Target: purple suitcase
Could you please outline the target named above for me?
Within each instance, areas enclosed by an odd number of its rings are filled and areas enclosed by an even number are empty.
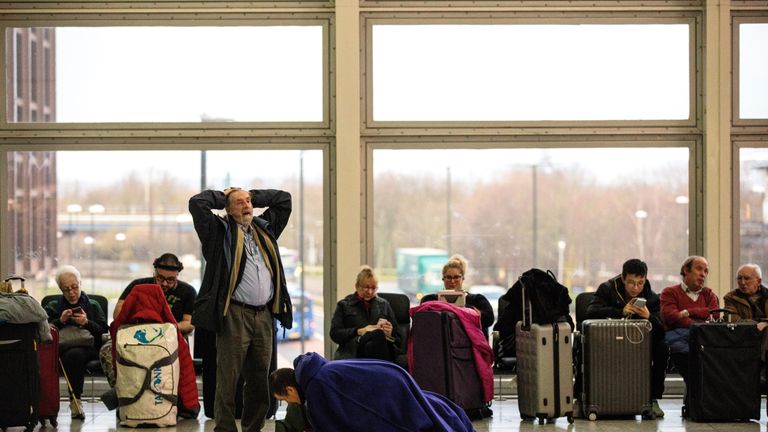
[[[412,375],[422,389],[438,393],[445,396],[464,409],[470,419],[482,418],[487,409],[485,404],[483,387],[476,368],[472,344],[456,315],[449,311],[421,311],[414,314],[411,332],[412,344]]]

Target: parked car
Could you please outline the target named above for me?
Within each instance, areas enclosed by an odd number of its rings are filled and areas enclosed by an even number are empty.
[[[277,338],[278,342],[284,341],[303,340],[311,339],[315,326],[313,314],[313,304],[311,296],[305,290],[304,299],[303,318],[301,311],[301,293],[299,287],[295,284],[288,284],[288,291],[291,299],[293,310],[293,328],[289,329],[284,329],[280,323],[277,324]]]
[[[469,288],[468,292],[474,294],[482,294],[490,303],[493,309],[495,319],[498,320],[498,299],[508,291],[501,286],[495,285],[474,285]]]

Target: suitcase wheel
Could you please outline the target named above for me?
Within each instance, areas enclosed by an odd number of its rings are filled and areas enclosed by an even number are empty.
[[[57,418],[55,417],[51,417],[49,420],[51,424],[52,427],[56,428],[57,426]]]
[[[37,424],[37,421],[34,422],[31,422],[27,424],[25,428],[25,432],[33,432]]]
[[[592,421],[596,421],[597,419],[597,413],[594,411],[590,411],[588,417],[589,420]]]
[[[539,417],[538,420],[538,424],[540,424],[540,425],[545,423],[546,422],[546,418],[543,417]]]
[[[572,414],[570,414],[566,416],[566,418],[568,423],[571,424],[574,422],[574,418]]]
[[[647,420],[654,420],[656,419],[656,415],[651,411],[647,411],[643,413],[642,414],[642,419]]]

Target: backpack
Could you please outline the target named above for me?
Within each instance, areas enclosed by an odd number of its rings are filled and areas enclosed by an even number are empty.
[[[526,306],[531,308],[532,318],[532,323],[541,324],[549,324],[557,322],[568,322],[573,330],[574,325],[569,308],[571,299],[567,288],[558,282],[555,276],[551,271],[532,268],[521,275],[515,283],[501,298],[508,302],[506,308],[499,313],[499,318],[493,329],[499,332],[500,342],[494,351],[494,355],[497,365],[503,357],[516,357],[515,328],[517,322],[523,319],[523,290],[525,290]]]

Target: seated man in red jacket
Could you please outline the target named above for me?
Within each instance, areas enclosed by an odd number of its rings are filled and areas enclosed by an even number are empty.
[[[667,328],[665,338],[670,350],[670,358],[680,374],[687,384],[688,374],[688,330],[692,323],[705,322],[710,316],[710,310],[719,308],[719,301],[717,296],[710,288],[704,287],[709,270],[707,260],[701,256],[690,256],[684,262],[681,268],[682,283],[665,288],[661,294],[661,317]]]

